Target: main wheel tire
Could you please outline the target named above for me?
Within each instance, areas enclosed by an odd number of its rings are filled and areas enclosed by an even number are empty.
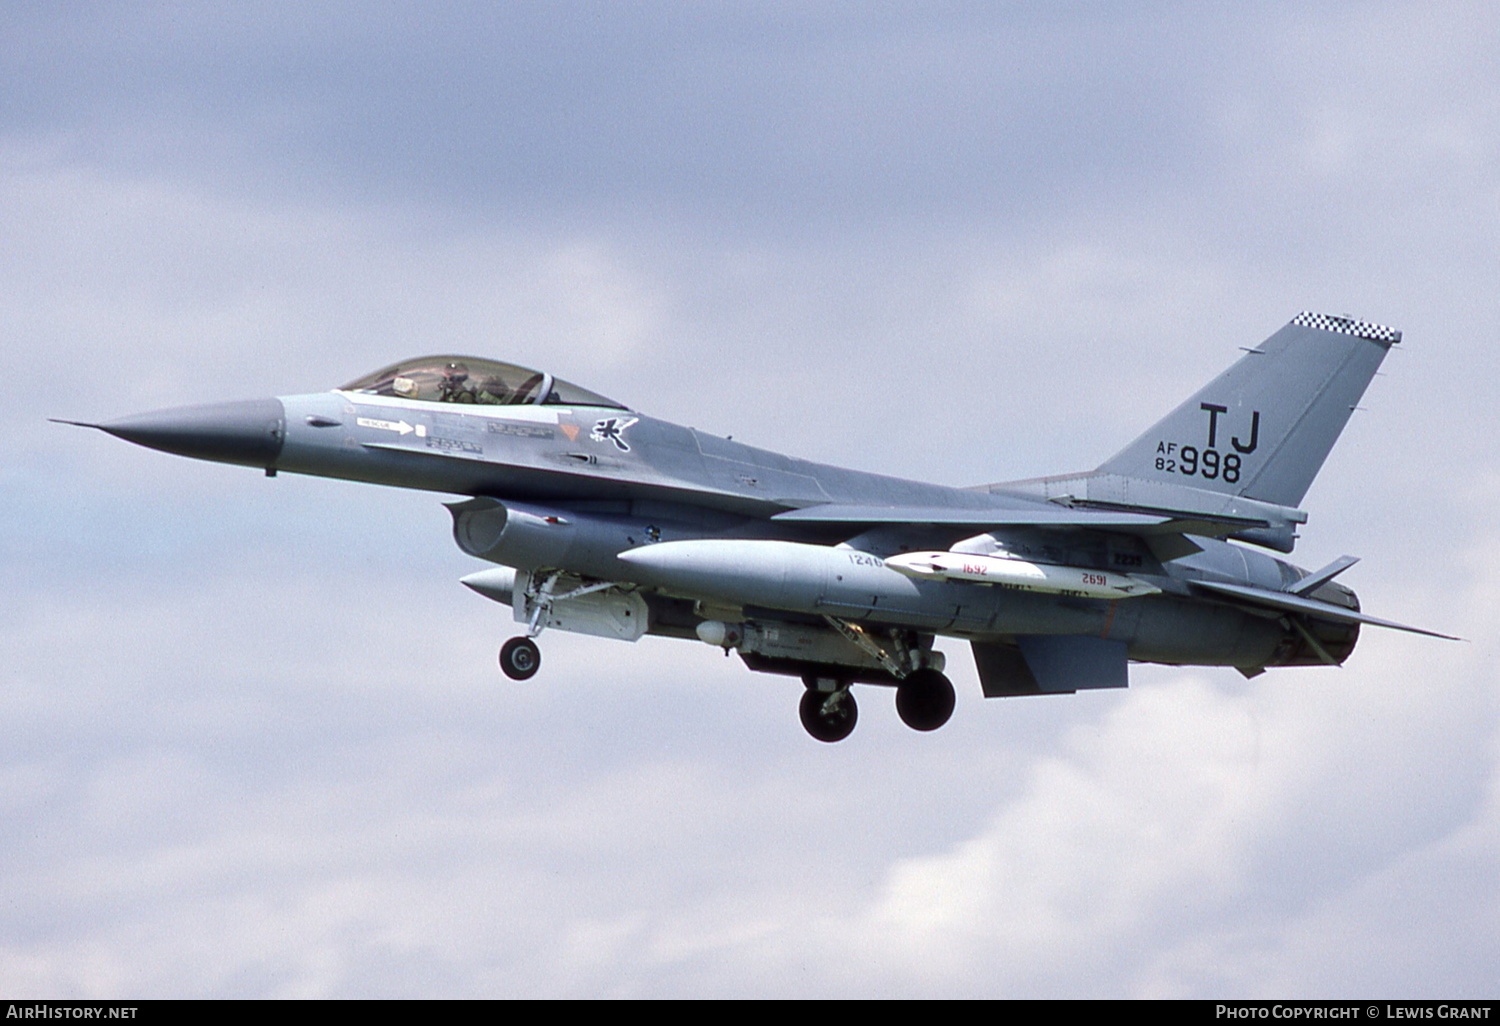
[[[912,673],[897,686],[896,705],[899,716],[906,725],[918,731],[934,731],[948,722],[955,708],[956,698],[952,684],[942,673],[931,669],[922,669]]]
[[[848,737],[854,729],[858,718],[857,704],[852,694],[845,690],[833,709],[825,713],[824,706],[831,696],[830,693],[809,689],[804,691],[799,706],[799,713],[803,726],[812,737],[822,742],[831,743],[840,741]]]
[[[508,640],[500,649],[499,662],[502,670],[510,678],[516,680],[525,680],[535,675],[540,666],[541,656],[539,648],[530,637],[520,636]]]

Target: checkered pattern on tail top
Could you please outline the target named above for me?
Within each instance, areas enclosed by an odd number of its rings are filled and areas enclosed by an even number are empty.
[[[1402,335],[1400,331],[1383,326],[1339,316],[1319,314],[1303,311],[1290,323],[1327,331],[1337,332],[1380,342],[1400,343]]]

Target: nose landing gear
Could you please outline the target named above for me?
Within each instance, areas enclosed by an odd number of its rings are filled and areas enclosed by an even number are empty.
[[[499,661],[502,671],[513,680],[525,680],[535,675],[539,668],[541,657],[539,648],[531,638],[525,635],[509,639],[500,650]]]

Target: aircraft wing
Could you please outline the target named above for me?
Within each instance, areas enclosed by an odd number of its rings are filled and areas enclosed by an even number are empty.
[[[1042,506],[1034,509],[925,507],[915,506],[888,506],[853,504],[823,504],[776,514],[772,519],[781,522],[865,524],[943,524],[978,527],[997,526],[1023,526],[1138,527],[1156,526],[1168,522],[1168,517],[1130,513],[1100,513]]]
[[[1289,593],[1214,581],[1195,580],[1190,582],[1191,587],[1239,599],[1254,605],[1277,610],[1307,614],[1321,619],[1378,626],[1450,640],[1463,640],[1457,637],[1378,618],[1338,605]]]
[[[981,529],[1014,526],[1065,527],[1120,531],[1139,534],[1190,534],[1218,536],[1265,525],[1265,521],[1195,514],[1190,515],[1099,509],[1080,509],[1048,503],[1024,507],[937,507],[849,504],[822,504],[784,512],[771,517],[776,522],[864,525],[893,524],[966,526]]]

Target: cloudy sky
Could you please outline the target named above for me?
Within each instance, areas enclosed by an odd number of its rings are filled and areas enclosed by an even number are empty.
[[[1490,4],[302,3],[16,3],[0,10],[0,431],[0,993],[46,996],[1493,996],[1500,953],[1500,525],[1500,454],[1500,17]],[[1135,667],[1128,692],[985,702],[964,646],[947,646],[960,699],[953,723],[931,736],[904,729],[883,690],[865,692],[859,731],[839,746],[814,743],[797,725],[795,680],[754,675],[703,644],[647,639],[633,646],[549,632],[540,676],[521,685],[499,676],[493,653],[516,626],[456,580],[478,566],[454,547],[439,496],[189,462],[46,421],[324,389],[407,355],[459,350],[544,367],[659,416],[799,455],[957,485],[1089,468],[1302,309],[1356,315],[1406,332],[1311,492],[1299,563],[1364,556],[1346,578],[1374,614],[1464,635],[1462,644],[1368,630],[1344,669],[1275,670],[1249,683],[1230,670]]]

